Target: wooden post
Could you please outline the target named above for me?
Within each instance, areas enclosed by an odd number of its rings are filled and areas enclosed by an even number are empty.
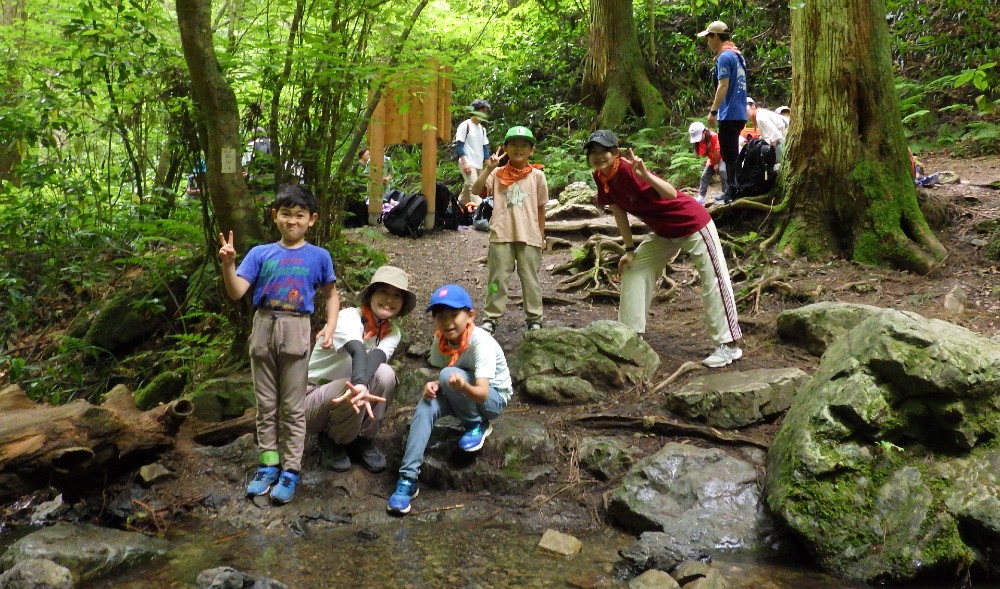
[[[385,161],[381,158],[376,158],[376,153],[384,156],[385,146],[385,130],[386,102],[384,98],[379,103],[373,113],[369,129],[369,148],[371,152],[371,159],[369,165],[368,192],[369,199],[368,210],[369,217],[368,219],[369,225],[374,225],[378,222],[382,209],[382,169]]]
[[[437,88],[439,75],[437,60],[430,59],[427,66],[430,73],[422,97],[422,104],[421,155],[422,191],[428,203],[428,211],[425,223],[426,227],[433,228],[436,214],[436,174],[437,152],[437,125],[438,103]]]

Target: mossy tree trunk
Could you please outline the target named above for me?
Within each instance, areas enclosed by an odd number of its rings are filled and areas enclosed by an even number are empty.
[[[0,185],[7,180],[16,186],[20,186],[20,178],[14,175],[13,171],[21,163],[21,137],[7,136],[0,139]],[[17,61],[9,58],[6,63],[7,72],[1,77],[4,81],[0,88],[0,106],[11,108],[16,108],[21,89],[20,78],[22,73],[15,71]],[[0,26],[9,27],[25,17],[23,0],[6,0],[0,4]]]
[[[224,75],[214,50],[211,20],[211,0],[177,0],[176,7],[183,51],[190,74],[192,94],[208,135],[202,139],[206,149],[206,184],[219,228],[223,232],[233,231],[238,253],[245,254],[251,243],[263,241],[264,235],[259,212],[247,187],[239,166],[242,144],[239,132],[240,122],[236,98]],[[236,160],[235,172],[222,173],[222,157],[224,149]]]
[[[792,125],[782,172],[782,187],[789,199],[791,216],[779,243],[793,253],[815,257],[832,254],[846,256],[861,263],[893,266],[926,274],[947,254],[919,210],[895,91],[884,0],[813,0],[792,11],[793,99]]]
[[[646,126],[662,125],[666,110],[662,97],[649,80],[641,52],[634,21],[632,0],[590,0],[590,40],[582,84],[584,92],[593,104],[601,108],[597,123],[600,127],[613,128],[623,122],[630,108],[643,116]]]

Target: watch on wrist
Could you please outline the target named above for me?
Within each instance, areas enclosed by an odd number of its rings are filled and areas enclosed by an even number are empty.
[[[718,110],[710,110],[710,115],[715,116],[718,114]]]

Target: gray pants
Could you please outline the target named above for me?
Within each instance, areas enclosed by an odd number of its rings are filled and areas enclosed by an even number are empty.
[[[451,375],[457,371],[469,382],[474,382],[473,375],[464,369],[453,367],[445,367],[439,374],[440,389],[435,399],[429,401],[422,399],[416,406],[407,438],[406,447],[399,472],[401,476],[417,480],[423,461],[424,454],[434,423],[441,417],[451,415],[458,417],[465,424],[497,419],[507,405],[500,393],[491,387],[486,402],[481,404],[476,403],[463,393],[450,387],[448,381]]]
[[[347,444],[360,437],[371,440],[376,437],[384,416],[387,405],[391,400],[396,384],[396,376],[390,364],[382,363],[376,371],[369,390],[372,394],[386,398],[385,404],[380,402],[373,405],[374,420],[364,411],[356,413],[348,401],[333,405],[332,400],[342,395],[346,390],[345,380],[350,377],[349,370],[347,375],[340,375],[334,380],[323,385],[314,385],[310,384],[306,392],[305,405],[307,433],[325,435],[336,444]]]
[[[699,191],[699,196],[703,199],[707,196],[707,192],[712,179],[716,173],[714,167],[710,165],[706,165],[701,176]],[[718,174],[720,178],[722,191],[725,193],[728,186],[728,174],[725,167],[725,162],[720,163]]]

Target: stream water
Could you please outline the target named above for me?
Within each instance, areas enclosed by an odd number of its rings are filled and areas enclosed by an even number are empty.
[[[86,584],[83,589],[112,589],[193,587],[198,573],[207,568],[229,566],[253,575],[274,578],[294,589],[405,587],[415,589],[459,588],[466,589],[509,588],[615,588],[628,586],[626,574],[618,569],[618,551],[634,541],[633,537],[610,530],[578,536],[583,543],[583,552],[569,559],[547,556],[536,551],[541,534],[508,524],[403,519],[382,525],[362,528],[355,526],[307,529],[295,535],[288,530],[262,531],[237,530],[220,525],[176,530],[171,538],[177,548],[172,558],[118,576]],[[718,560],[714,563],[727,579],[730,589],[861,589],[868,586],[842,581],[806,567],[746,560]]]

